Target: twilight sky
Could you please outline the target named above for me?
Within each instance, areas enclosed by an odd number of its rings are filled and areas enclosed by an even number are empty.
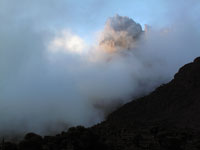
[[[188,1],[178,0],[175,1],[171,0],[81,0],[33,0],[0,0],[0,17],[1,21],[6,21],[9,23],[7,24],[20,22],[29,23],[35,24],[35,27],[44,28],[51,27],[52,29],[65,28],[69,29],[73,32],[79,35],[86,40],[92,38],[91,34],[103,28],[104,24],[108,17],[118,14],[122,16],[127,16],[134,19],[134,20],[142,25],[149,24],[155,27],[161,27],[171,23],[169,22],[174,18],[175,19],[183,17],[186,17],[186,13],[177,13],[181,11],[189,13],[191,19],[191,16],[198,20],[199,19],[200,2],[197,0],[186,0]]]

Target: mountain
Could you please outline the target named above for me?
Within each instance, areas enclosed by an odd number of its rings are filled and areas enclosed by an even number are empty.
[[[105,121],[90,128],[85,128],[81,126],[70,128],[67,132],[63,132],[55,136],[48,136],[42,137],[33,133],[27,134],[23,140],[17,144],[9,142],[2,141],[1,148],[3,150],[79,150],[144,150],[196,150],[200,149],[200,57],[195,59],[192,63],[187,64],[180,69],[177,74],[175,74],[174,79],[168,83],[160,86],[155,91],[144,97],[131,101],[109,115]]]
[[[148,95],[138,99],[132,101],[126,104],[114,112],[109,115],[106,121],[92,128],[98,132],[98,134],[103,137],[107,137],[105,141],[115,149],[170,149],[168,150],[188,149],[188,150],[200,148],[200,133],[199,135],[200,127],[200,57],[195,59],[192,63],[187,64],[180,69],[176,75],[175,73],[174,79],[170,82],[157,88],[156,90]],[[133,144],[135,140],[137,144]]]
[[[111,122],[123,125],[128,125],[132,123],[137,124],[153,124],[157,123],[162,124],[163,121],[165,125],[171,125],[179,127],[184,127],[191,128],[200,129],[200,113],[200,58],[196,58],[193,63],[190,63],[182,67],[176,75],[175,73],[174,79],[166,85],[162,85],[149,95],[133,101],[125,105],[119,109],[108,116],[107,122]],[[124,121],[121,123],[122,119]]]

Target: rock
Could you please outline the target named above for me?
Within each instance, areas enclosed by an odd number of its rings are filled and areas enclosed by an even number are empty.
[[[42,137],[34,133],[29,133],[25,135],[24,140],[22,140],[19,144],[19,149],[22,150],[42,150],[42,147],[43,141]]]

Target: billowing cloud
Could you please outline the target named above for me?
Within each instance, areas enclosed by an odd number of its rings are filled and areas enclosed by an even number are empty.
[[[126,49],[130,49],[134,47],[135,41],[137,41],[137,40],[142,33],[142,29],[141,25],[137,23],[133,20],[127,17],[124,17],[117,15],[113,17],[111,17],[109,18],[106,23],[103,31],[100,36],[100,47],[101,47],[107,51],[113,52],[114,51]]]

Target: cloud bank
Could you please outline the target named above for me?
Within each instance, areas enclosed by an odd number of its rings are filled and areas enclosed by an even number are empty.
[[[1,17],[2,23],[0,29],[0,130],[0,134],[23,133],[32,131],[44,134],[55,132],[74,125],[82,125],[89,126],[99,122],[105,118],[106,114],[134,98],[148,93],[161,84],[170,80],[179,67],[200,55],[199,46],[200,35],[198,27],[195,24],[195,19],[185,18],[177,22],[173,20],[170,26],[159,29],[152,28],[147,31],[143,31],[141,25],[130,18],[117,15],[108,19],[103,30],[98,33],[96,43],[88,44],[78,35],[67,29],[60,29],[44,28],[34,24],[34,19],[29,22],[19,22],[25,17],[18,14],[18,20]],[[32,12],[28,18],[32,18],[36,14]],[[0,13],[2,17],[5,13]]]

